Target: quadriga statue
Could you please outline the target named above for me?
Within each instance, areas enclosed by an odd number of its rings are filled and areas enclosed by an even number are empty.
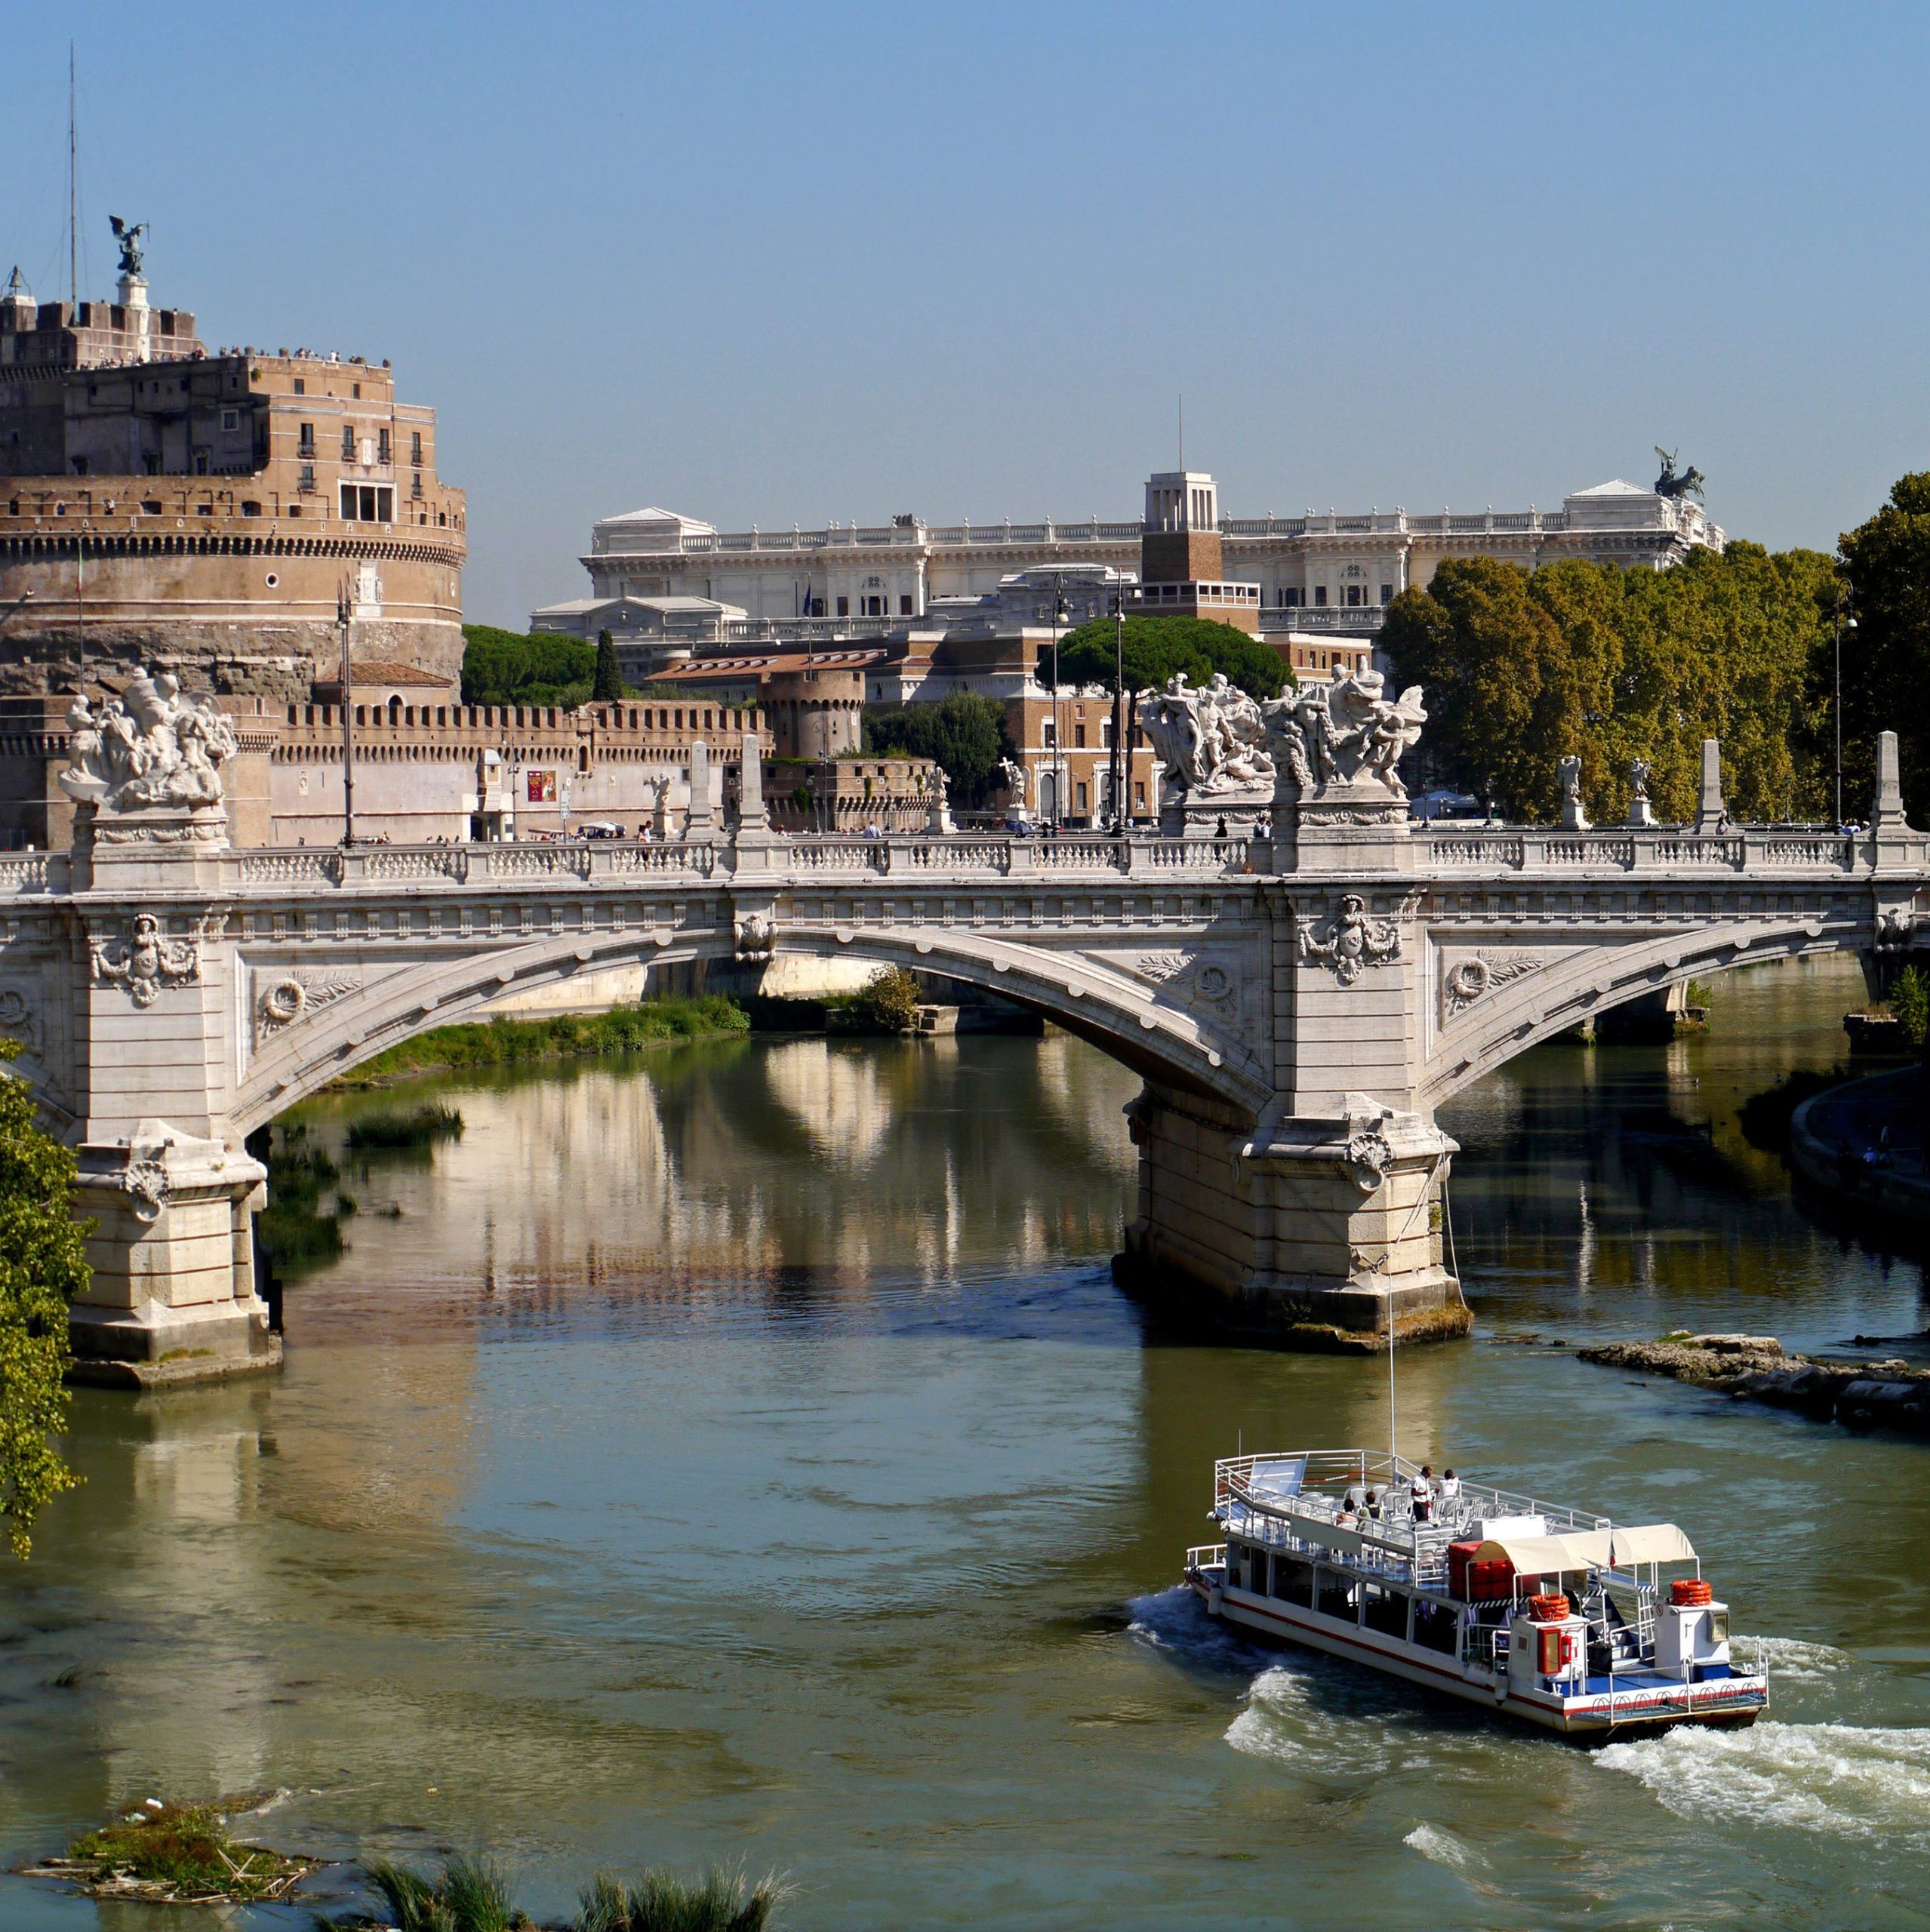
[[[1370,669],[1343,675],[1271,701],[1264,708],[1265,727],[1276,761],[1303,792],[1333,786],[1380,789],[1401,800],[1408,795],[1396,769],[1401,758],[1417,741],[1427,717],[1420,686],[1407,688],[1396,700],[1387,697],[1384,674]]]
[[[239,749],[232,721],[211,701],[183,700],[174,676],[140,672],[131,679],[122,695],[95,711],[86,696],[77,697],[68,709],[70,764],[58,777],[62,788],[75,801],[94,804],[103,815],[170,807],[193,808],[220,804],[224,795],[220,769]]]

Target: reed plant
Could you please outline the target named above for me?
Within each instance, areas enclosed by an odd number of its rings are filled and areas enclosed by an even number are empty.
[[[662,1869],[648,1869],[633,1883],[605,1873],[598,1875],[583,1894],[569,1932],[765,1932],[782,1898],[783,1887],[774,1875],[768,1875],[753,1886],[740,1871],[732,1873],[713,1866],[699,1881],[688,1881]]]
[[[439,1140],[461,1138],[465,1124],[460,1110],[441,1103],[429,1103],[406,1112],[387,1111],[369,1114],[349,1124],[346,1137],[346,1149],[356,1152],[414,1152],[425,1149]]]

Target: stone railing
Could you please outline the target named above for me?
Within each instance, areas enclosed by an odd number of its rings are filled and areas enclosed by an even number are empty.
[[[1874,863],[1867,840],[1830,832],[1770,826],[1748,826],[1701,835],[1688,828],[1595,828],[1584,831],[1501,828],[1453,824],[1414,826],[1422,854],[1442,870],[1571,869],[1625,872],[1828,870],[1848,873]],[[1912,833],[1913,852],[1919,852],[1924,841]]]

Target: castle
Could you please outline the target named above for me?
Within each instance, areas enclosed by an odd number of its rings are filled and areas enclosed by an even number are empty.
[[[138,235],[117,225],[122,259],[115,301],[35,302],[16,269],[0,297],[0,694],[32,695],[131,675],[143,663],[175,670],[186,685],[229,694],[306,701],[315,679],[340,667],[339,608],[351,608],[359,653],[446,678],[460,675],[465,498],[437,476],[434,411],[398,400],[389,365],[306,350],[208,349],[190,312],[149,304]]]

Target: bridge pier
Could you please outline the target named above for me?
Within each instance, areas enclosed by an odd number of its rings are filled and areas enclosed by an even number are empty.
[[[1444,1257],[1440,1187],[1456,1146],[1421,1115],[1402,1114],[1356,1094],[1336,1117],[1283,1116],[1261,1125],[1223,1103],[1150,1083],[1127,1112],[1140,1162],[1138,1207],[1117,1269],[1122,1283],[1150,1303],[1230,1337],[1285,1347],[1346,1352],[1379,1349],[1389,1342],[1445,1339],[1467,1333],[1471,1318]]]

